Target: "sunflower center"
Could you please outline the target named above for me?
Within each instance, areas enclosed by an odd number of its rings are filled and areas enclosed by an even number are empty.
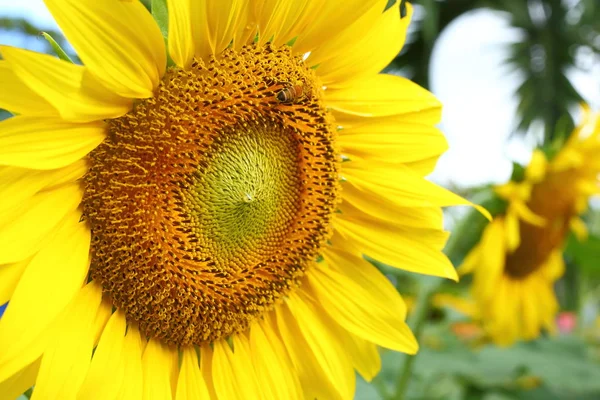
[[[153,98],[142,101],[128,115],[109,121],[108,138],[90,154],[90,169],[85,177],[84,214],[92,229],[91,276],[99,282],[116,307],[125,311],[128,321],[137,323],[147,336],[158,338],[169,344],[185,345],[206,343],[246,330],[250,322],[272,307],[297,284],[304,271],[318,257],[320,247],[328,237],[330,222],[337,203],[339,158],[334,146],[335,131],[332,119],[323,106],[316,77],[300,58],[292,55],[289,47],[275,48],[250,45],[236,51],[229,49],[207,63],[196,59],[188,70],[173,69],[168,71]]]
[[[521,243],[514,253],[507,255],[506,264],[506,272],[514,279],[524,279],[542,267],[547,262],[553,251],[562,246],[568,232],[570,219],[576,215],[576,199],[572,194],[577,192],[575,187],[568,187],[578,180],[569,171],[562,172],[549,174],[546,179],[533,187],[532,194],[527,206],[535,213],[543,217],[546,221],[545,226],[536,226],[521,220],[519,228],[521,239]]]

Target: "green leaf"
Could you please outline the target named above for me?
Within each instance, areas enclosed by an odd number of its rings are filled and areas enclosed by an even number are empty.
[[[357,375],[356,385],[355,400],[383,400],[383,397],[378,393],[376,388],[374,384],[370,384],[363,379],[360,375]]]
[[[415,378],[426,382],[425,387],[438,381],[441,377],[458,376],[462,378],[465,385],[474,387],[480,390],[492,392],[500,390],[505,393],[520,393],[514,398],[521,399],[535,399],[540,398],[551,399],[584,398],[590,395],[600,395],[600,365],[589,357],[584,341],[574,336],[567,336],[539,340],[528,343],[521,343],[509,348],[501,348],[489,345],[475,352],[461,344],[446,342],[448,346],[439,350],[423,347],[416,362],[415,371]],[[525,377],[534,377],[539,378],[541,385],[536,391],[527,390],[519,383]],[[552,393],[552,396],[540,397],[532,394]],[[394,361],[386,359],[385,363]],[[523,397],[523,393],[529,394]]]
[[[569,21],[571,14],[568,6],[562,1],[540,0],[538,12],[533,14],[528,8],[529,2],[497,2],[490,6],[506,13],[513,27],[518,29],[522,35],[519,41],[509,46],[509,55],[506,60],[507,65],[522,76],[522,82],[516,92],[519,102],[517,113],[519,133],[527,133],[531,127],[542,126],[544,131],[544,143],[551,142],[554,138],[568,135],[573,124],[569,111],[583,99],[575,88],[566,73],[575,67],[575,49],[583,45],[578,38],[578,30],[583,30],[579,23],[575,25]],[[581,10],[584,15],[590,11]]]
[[[168,36],[168,11],[167,7],[166,0],[151,0],[151,11],[152,15],[156,22],[161,32],[166,43]]]
[[[56,41],[51,35],[46,32],[41,32],[41,36],[42,36],[48,41],[52,48],[55,52],[59,59],[72,63],[73,63],[73,61]]]
[[[0,121],[1,121],[8,118],[12,116],[12,114],[6,110],[0,109]]]
[[[165,46],[168,50],[168,10],[166,0],[151,0],[151,11],[152,15],[158,26],[164,39]],[[167,66],[171,67],[175,65],[167,49]]]
[[[573,131],[572,120],[570,125],[566,125],[570,122],[566,121],[571,118],[561,118],[557,127],[556,131],[561,133],[557,133],[554,139],[550,142],[545,143],[544,145],[540,147],[547,159],[551,161],[562,149],[565,142]],[[570,126],[570,128],[566,127]],[[568,134],[566,131],[568,130]]]
[[[600,277],[600,265],[598,261],[600,258],[600,237],[594,235],[590,235],[587,240],[580,242],[574,235],[570,235],[567,241],[567,245],[565,251],[565,256],[574,261],[582,272],[589,277],[598,278]]]
[[[512,162],[513,169],[512,174],[510,180],[516,182],[520,182],[524,180],[525,176],[525,171],[526,167],[516,162]]]

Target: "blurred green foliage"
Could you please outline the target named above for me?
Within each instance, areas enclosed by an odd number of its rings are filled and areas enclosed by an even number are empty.
[[[411,79],[428,88],[431,56],[436,40],[451,23],[474,10],[486,8],[500,12],[520,35],[519,40],[509,45],[506,63],[519,78],[521,82],[515,94],[519,102],[515,127],[516,133],[527,134],[535,124],[543,126],[543,142],[551,140],[555,137],[569,134],[573,126],[573,119],[570,113],[582,99],[569,78],[568,72],[578,67],[576,55],[586,55],[598,62],[600,51],[600,3],[595,0],[576,0],[570,1],[548,0],[416,0],[412,2],[420,9],[404,50],[392,63],[388,69],[402,69]]]
[[[5,33],[19,35],[25,39],[34,40],[41,46],[41,51],[49,53],[52,52],[52,45],[40,35],[42,31],[44,31],[55,39],[62,48],[67,47],[67,42],[61,32],[51,29],[49,30],[40,28],[40,27],[33,24],[25,18],[19,18],[3,17],[0,13],[0,33],[5,32]]]
[[[597,358],[593,357],[584,343],[572,336],[562,336],[541,339],[531,343],[522,343],[509,348],[501,348],[490,345],[474,349],[449,333],[451,328],[448,322],[428,326],[422,337],[422,347],[413,369],[413,376],[405,397],[408,400],[531,400],[600,399],[600,365]],[[376,378],[378,387],[392,387],[399,371],[402,355],[392,352],[386,352],[382,355],[384,368]],[[361,381],[357,387],[356,400],[384,400],[375,386]]]
[[[590,235],[587,240],[581,241],[577,239],[574,235],[571,235],[568,240],[565,252],[565,257],[572,262],[576,263],[582,274],[584,274],[587,279],[600,279],[600,237],[594,235]]]

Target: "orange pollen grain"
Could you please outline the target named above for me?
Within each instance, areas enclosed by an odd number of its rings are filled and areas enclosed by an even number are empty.
[[[299,57],[293,56],[289,47],[255,46],[250,44],[239,51],[229,49],[207,63],[196,59],[188,70],[170,69],[153,97],[140,102],[128,115],[109,121],[108,137],[90,156],[90,170],[85,176],[84,215],[92,230],[91,259],[91,277],[99,282],[115,306],[124,311],[128,321],[137,323],[148,337],[155,337],[168,344],[187,345],[211,342],[247,329],[251,321],[270,309],[297,285],[306,268],[315,260],[330,234],[330,223],[338,202],[338,177],[339,157],[335,147],[335,122],[323,106],[317,78]]]

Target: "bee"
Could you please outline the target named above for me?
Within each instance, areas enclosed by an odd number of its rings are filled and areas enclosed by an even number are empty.
[[[291,104],[301,99],[305,95],[303,86],[299,85],[287,85],[276,94],[277,101],[283,104]]]

